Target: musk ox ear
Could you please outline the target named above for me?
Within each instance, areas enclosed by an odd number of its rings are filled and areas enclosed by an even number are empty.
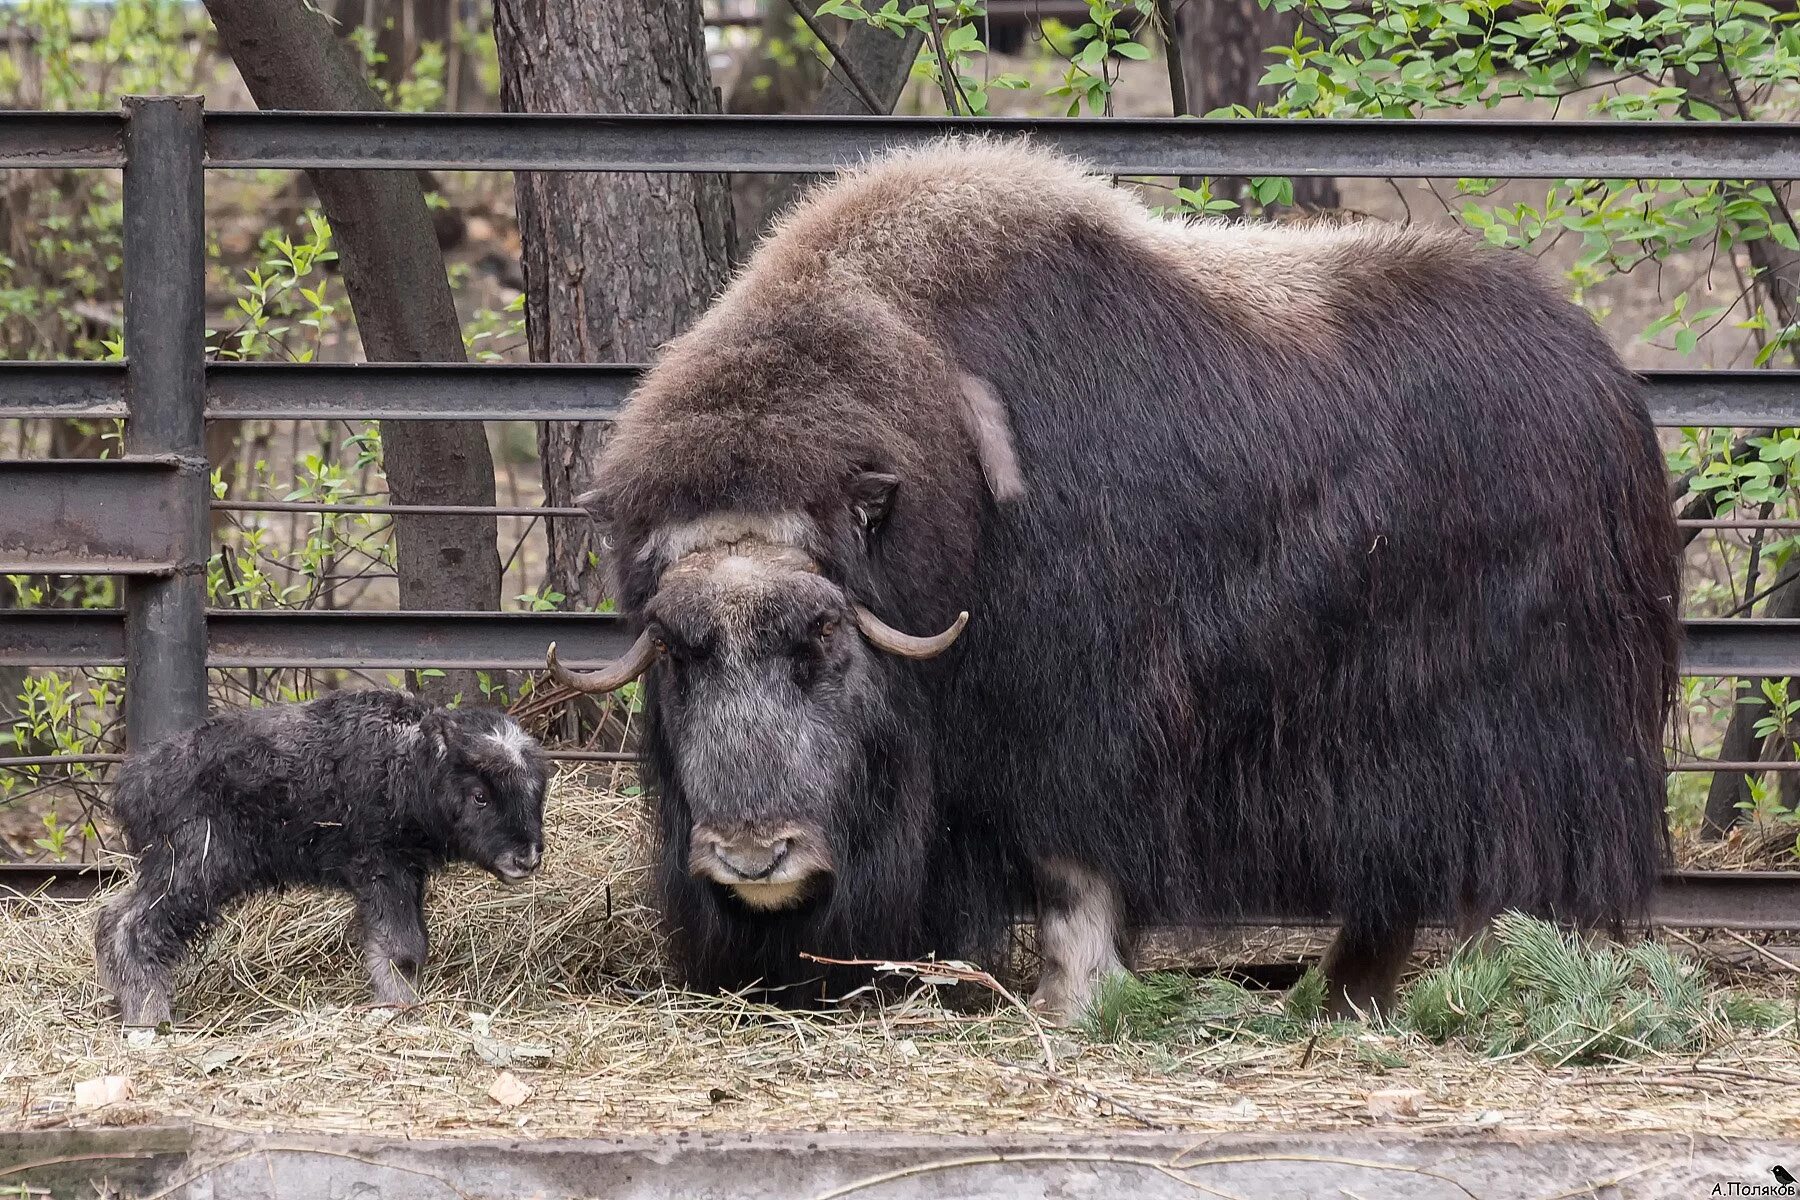
[[[977,458],[991,493],[996,501],[1004,503],[1024,495],[1025,486],[1016,455],[1009,416],[1003,403],[985,380],[964,373],[959,379],[963,405],[963,417]]]
[[[852,476],[848,489],[851,508],[864,531],[873,531],[889,513],[895,492],[900,481],[897,475],[865,469]]]

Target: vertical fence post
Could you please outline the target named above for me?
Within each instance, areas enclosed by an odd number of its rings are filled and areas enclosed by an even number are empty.
[[[134,748],[197,724],[206,717],[206,564],[210,551],[210,478],[204,445],[205,264],[202,100],[198,97],[130,97],[123,102],[127,118],[123,191],[124,329],[128,379],[127,454],[173,457],[179,465],[181,547],[175,572],[167,577],[133,579],[126,584],[126,724],[128,745]]]

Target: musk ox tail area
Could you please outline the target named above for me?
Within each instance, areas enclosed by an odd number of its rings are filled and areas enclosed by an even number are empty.
[[[1339,914],[1367,940],[1433,917],[1481,916],[1507,906],[1605,927],[1641,916],[1664,854],[1662,732],[1676,686],[1678,549],[1658,446],[1637,386],[1591,320],[1520,256],[1484,248],[1456,232],[1369,224],[1266,227],[1168,221],[1064,159],[1017,142],[955,140],[887,157],[820,190],[784,222],[696,330],[671,345],[619,425],[601,473],[626,612],[641,619],[671,561],[722,541],[761,539],[797,549],[834,586],[899,629],[934,631],[967,608],[969,627],[941,659],[883,666],[890,708],[918,726],[906,760],[925,792],[891,808],[918,821],[923,852],[856,859],[867,831],[840,858],[854,908],[748,931],[684,882],[680,749],[651,737],[663,793],[665,871],[690,962],[708,982],[780,974],[773,959],[814,934],[869,957],[991,955],[1006,915],[1031,902],[1046,862],[1112,884],[1127,922],[1248,913]],[[876,526],[846,480],[898,480]],[[891,809],[871,791],[833,802],[876,823]]]

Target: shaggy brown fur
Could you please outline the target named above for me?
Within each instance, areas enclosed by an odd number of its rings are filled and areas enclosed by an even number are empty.
[[[1111,961],[1105,920],[1200,919],[1263,906],[1342,915],[1346,931],[1332,960],[1344,1002],[1383,1001],[1419,919],[1512,906],[1603,924],[1633,919],[1650,892],[1662,847],[1660,732],[1676,678],[1676,547],[1655,441],[1636,388],[1588,317],[1553,294],[1525,258],[1487,250],[1454,233],[1375,225],[1264,228],[1164,221],[1067,161],[1019,143],[959,141],[888,157],[818,192],[780,227],[702,323],[666,348],[606,450],[595,514],[610,523],[625,613],[710,638],[686,582],[658,601],[666,570],[694,552],[773,543],[798,551],[811,584],[766,588],[768,633],[692,647],[651,669],[648,740],[664,833],[663,900],[691,981],[704,986],[795,985],[811,971],[796,953],[984,955],[1014,903],[1037,899],[1078,944],[1049,948],[1054,976]],[[830,841],[834,876],[797,908],[754,913],[687,869],[688,833],[725,804],[744,829],[799,822]],[[932,633],[969,608],[969,630],[942,659],[904,663],[820,634],[856,602],[903,630]],[[1086,988],[1062,985],[1045,1003],[1078,1007]],[[802,730],[776,746],[757,730],[780,724]]]

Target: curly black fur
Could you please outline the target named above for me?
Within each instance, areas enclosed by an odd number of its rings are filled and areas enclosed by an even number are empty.
[[[217,717],[128,758],[115,785],[111,809],[137,865],[132,885],[104,908],[95,934],[101,983],[116,994],[128,1025],[157,1025],[169,1019],[173,969],[231,901],[252,893],[310,884],[352,893],[376,1002],[409,1003],[427,948],[422,897],[428,875],[452,861],[468,861],[511,880],[535,870],[542,852],[542,808],[549,773],[540,749],[503,712],[479,707],[441,708],[399,691],[338,692],[306,704],[244,709]]]

